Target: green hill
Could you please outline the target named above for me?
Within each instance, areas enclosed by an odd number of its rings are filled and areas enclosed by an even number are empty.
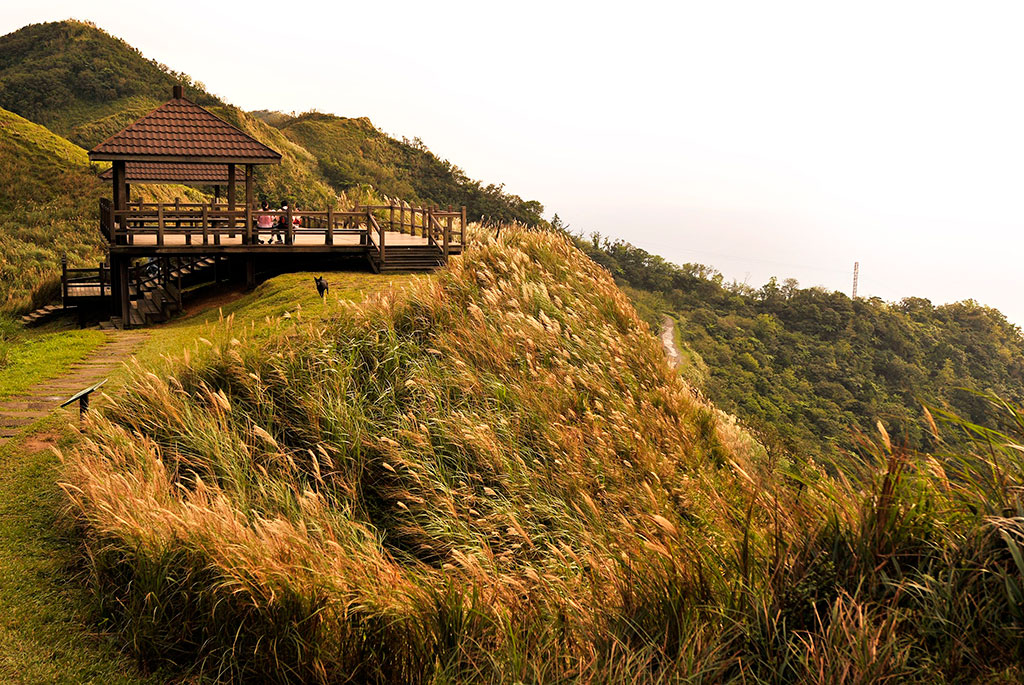
[[[728,286],[714,270],[698,265],[676,266],[629,244],[596,240],[577,242],[621,282],[637,289],[633,295],[653,326],[659,325],[666,310],[678,320],[681,340],[692,354],[685,373],[721,407],[736,414],[774,443],[793,452],[833,457],[858,445],[852,431],[873,432],[874,421],[882,419],[897,439],[917,448],[930,448],[932,443],[922,421],[921,402],[948,409],[978,424],[993,425],[993,407],[977,393],[994,393],[1014,402],[1024,401],[1024,336],[999,311],[970,301],[938,306],[916,297],[892,305],[877,299],[852,300],[843,293],[801,288],[793,280],[780,284],[774,279],[758,290],[735,284]]]
[[[90,147],[128,122],[130,114],[145,113],[166,100],[174,84],[187,83],[192,98],[201,105],[219,104],[218,100],[189,78],[141,55],[138,50],[88,23],[69,20],[65,21],[29,25],[0,39],[0,106],[42,125],[84,147]],[[106,127],[98,128],[90,124],[113,116]]]
[[[542,222],[543,205],[535,201],[528,201],[504,191],[503,186],[487,185],[469,178],[457,167],[433,154],[419,141],[397,141],[382,133],[367,118],[345,118],[319,113],[307,113],[295,118],[284,118],[263,112],[263,117],[276,123],[289,139],[303,146],[316,158],[321,173],[339,191],[367,183],[381,193],[413,203],[428,203],[457,206],[466,205],[472,219],[535,225]]]
[[[0,231],[0,281],[4,286],[0,309],[23,309],[30,304],[32,292],[41,286],[40,298],[55,287],[54,279],[59,275],[61,253],[67,252],[72,263],[96,262],[100,259],[102,238],[97,227],[97,198],[105,194],[96,167],[90,164],[84,150],[44,128],[6,110],[0,109],[0,215],[4,219]]]

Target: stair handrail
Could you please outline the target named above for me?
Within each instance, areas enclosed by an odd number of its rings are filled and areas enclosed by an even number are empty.
[[[439,223],[433,214],[429,214],[429,219],[432,225],[432,229],[436,229],[443,235],[443,247],[440,247],[446,264],[447,262],[450,250],[450,228],[447,228]],[[436,247],[438,247],[433,239],[433,230],[427,231],[431,236],[431,243]]]
[[[371,229],[377,231],[379,244],[377,246],[379,256],[379,260],[382,265],[385,260],[385,233],[383,229],[378,223],[371,210],[367,210],[367,220],[368,234]]]

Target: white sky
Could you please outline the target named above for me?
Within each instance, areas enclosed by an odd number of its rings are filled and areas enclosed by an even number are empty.
[[[516,2],[250,2],[37,0],[0,6],[0,35],[34,22],[73,17],[92,21],[152,57],[203,82],[210,91],[245,109],[316,110],[368,118],[389,134],[421,137],[433,151],[485,182],[504,182],[509,191],[542,202],[576,228],[623,238],[671,260],[705,262],[732,278],[758,286],[773,275],[850,292],[853,261],[861,261],[860,293],[894,300],[913,294],[941,303],[970,297],[1003,310],[1013,322],[1024,325],[1024,306],[1017,280],[1024,237],[1024,93],[1022,89],[1024,4],[1017,2],[645,2],[620,3]]]

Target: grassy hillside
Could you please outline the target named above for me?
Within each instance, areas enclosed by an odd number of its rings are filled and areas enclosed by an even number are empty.
[[[354,672],[360,678],[417,679],[425,666],[453,675],[515,659],[526,670],[536,650],[587,649],[628,629],[619,612],[634,600],[615,561],[626,554],[640,567],[655,563],[668,529],[697,544],[728,518],[686,483],[729,481],[728,459],[746,463],[757,448],[693,397],[664,364],[659,347],[612,282],[564,241],[510,230],[500,242],[476,232],[473,251],[450,271],[356,305],[342,306],[327,321],[272,318],[254,329],[229,323],[158,377],[140,370],[131,388],[96,426],[96,450],[85,449],[68,462],[73,493],[95,557],[99,590],[110,598],[111,616],[147,660],[197,660],[236,676],[329,680]],[[596,615],[578,602],[588,593],[611,594],[607,614]],[[572,669],[568,662],[543,668]]]
[[[171,664],[218,679],[285,681],[488,682],[669,682],[682,679],[710,682],[1015,682],[1021,674],[1020,618],[1024,613],[1021,504],[1000,478],[1024,478],[1017,438],[985,433],[986,451],[967,459],[918,456],[893,447],[883,432],[873,458],[834,479],[813,465],[767,455],[725,416],[698,400],[667,366],[658,343],[608,276],[559,236],[506,229],[498,240],[478,230],[466,255],[433,279],[417,279],[356,304],[327,304],[316,316],[245,316],[245,307],[204,333],[185,353],[154,368],[139,368],[90,431],[90,440],[65,456],[67,488],[87,543],[89,567],[111,628],[148,664]]]
[[[61,253],[67,252],[72,263],[97,262],[101,256],[100,246],[102,239],[98,226],[97,200],[105,191],[97,176],[98,169],[89,164],[85,151],[44,128],[8,111],[0,109],[0,212],[3,219],[0,234],[0,282],[3,286],[0,308],[8,310],[28,307],[32,292],[41,285],[53,287],[55,275],[59,275]]]
[[[316,158],[321,173],[336,189],[343,190],[367,183],[383,194],[413,203],[432,203],[457,206],[466,205],[472,219],[535,225],[541,222],[542,205],[505,192],[502,186],[487,185],[469,178],[457,167],[433,154],[420,142],[397,141],[382,133],[367,118],[345,118],[319,113],[309,113],[293,118],[285,118],[264,111],[262,117],[280,127],[287,137],[306,148]]]
[[[219,103],[188,77],[144,57],[135,48],[88,23],[69,20],[29,25],[0,39],[0,105],[88,148],[103,138],[97,133],[77,128],[100,119],[126,111],[148,111],[167,99],[174,84],[187,83],[193,98],[202,105]]]
[[[1016,402],[1024,401],[1024,337],[999,311],[969,301],[939,306],[915,297],[893,305],[874,298],[853,301],[842,293],[800,288],[793,280],[780,285],[774,279],[759,290],[725,283],[713,270],[697,265],[676,266],[627,244],[580,241],[583,247],[622,281],[638,289],[633,295],[654,326],[659,324],[665,310],[677,317],[682,340],[692,353],[686,374],[723,408],[740,416],[774,443],[793,452],[831,456],[856,448],[855,430],[871,432],[875,421],[882,418],[898,440],[917,448],[932,448],[929,432],[922,426],[921,402],[938,405],[981,425],[993,425],[996,418],[989,403],[977,393],[994,393]]]

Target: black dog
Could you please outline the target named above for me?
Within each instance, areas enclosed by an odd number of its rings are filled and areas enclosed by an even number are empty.
[[[314,281],[316,285],[318,293],[323,299],[328,292],[329,288],[328,282],[322,277],[315,277]]]

